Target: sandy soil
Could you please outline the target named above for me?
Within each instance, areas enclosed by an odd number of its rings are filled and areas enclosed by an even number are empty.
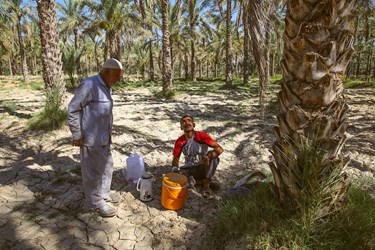
[[[218,201],[223,193],[234,185],[236,181],[254,169],[260,169],[269,173],[268,163],[272,158],[269,150],[275,138],[272,130],[276,122],[275,105],[269,105],[264,118],[259,117],[257,104],[258,96],[247,93],[225,90],[203,95],[195,94],[191,95],[183,94],[172,100],[162,100],[155,98],[150,89],[142,88],[136,90],[115,92],[113,144],[112,148],[115,164],[113,188],[124,198],[119,206],[120,214],[112,221],[126,221],[132,225],[142,224],[151,231],[150,249],[167,249],[178,246],[182,249],[193,249],[199,246],[204,230],[216,210]],[[81,215],[86,213],[79,173],[79,150],[70,145],[71,137],[68,127],[48,133],[24,131],[28,119],[43,107],[43,93],[39,91],[15,87],[12,79],[2,77],[0,84],[0,192],[6,195],[0,199],[0,235],[10,230],[18,231],[17,221],[23,221],[31,212],[19,207],[25,204],[37,204],[41,202],[46,206],[59,212],[62,220],[83,221],[81,240],[71,242],[60,235],[55,240],[50,249],[54,248],[90,245],[114,250],[119,241],[117,235],[117,243],[108,236],[100,243],[90,235],[90,228],[97,228],[83,219]],[[167,211],[160,206],[161,185],[162,175],[169,171],[174,140],[182,134],[178,123],[180,116],[186,113],[193,115],[196,119],[196,129],[207,132],[220,143],[225,150],[222,156],[216,178],[221,184],[221,188],[212,198],[204,199],[197,192],[190,192],[184,209],[177,212]],[[344,154],[349,155],[351,160],[347,170],[352,178],[366,177],[375,179],[375,89],[347,89],[346,94],[350,110],[348,115],[351,123],[348,129],[349,138],[344,149]],[[146,168],[153,176],[155,199],[150,203],[139,202],[138,193],[133,186],[126,183],[122,174],[127,156],[134,152],[139,152],[144,156]],[[44,240],[26,239],[22,236],[5,237],[0,236],[0,245],[15,247],[26,246],[49,246]],[[128,247],[132,249],[148,249],[142,247],[147,237],[138,234]],[[40,231],[46,235],[45,230],[51,230],[50,237],[57,234],[48,223],[37,222]],[[75,190],[74,198],[64,198],[64,190]],[[151,219],[160,215],[159,223]],[[10,108],[11,104],[16,104],[16,111]],[[56,185],[60,179],[64,184]],[[35,211],[35,217],[42,217]],[[145,217],[144,210],[149,211]],[[23,212],[15,216],[18,211]]]

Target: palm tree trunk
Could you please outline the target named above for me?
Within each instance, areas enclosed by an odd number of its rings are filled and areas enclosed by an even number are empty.
[[[108,44],[107,37],[105,42],[104,42],[103,57],[103,61],[106,61],[108,58],[108,52],[109,48],[108,50],[109,46]]]
[[[150,38],[148,39],[149,47],[149,77],[151,81],[155,81],[154,58],[153,60],[153,48],[152,39]],[[143,0],[139,0],[139,10],[143,19],[145,20],[146,18],[146,13],[145,4]],[[152,24],[148,24],[147,23],[146,28],[150,31],[151,35],[150,37],[153,37],[153,28]],[[153,5],[152,3],[149,10],[153,15],[154,10]],[[151,18],[152,20],[152,15]],[[150,23],[152,22],[151,20]]]
[[[358,38],[357,40],[358,34],[359,18],[357,15],[354,22],[354,35],[353,33],[354,38],[354,42],[353,43],[357,51],[358,45]],[[353,59],[349,64],[347,72],[348,76],[354,76],[356,74],[355,67],[355,63]],[[356,55],[353,56],[358,60]]]
[[[183,62],[181,56],[179,58],[179,66],[178,77],[181,78],[182,76],[182,64]]]
[[[276,140],[273,146],[273,153],[276,164],[270,163],[275,183],[274,188],[283,205],[291,205],[302,210],[316,196],[317,188],[321,188],[322,195],[316,211],[316,217],[326,216],[340,207],[347,189],[346,177],[342,171],[348,160],[341,155],[341,150],[346,140],[346,129],[348,125],[346,114],[348,109],[344,95],[344,90],[342,78],[349,63],[353,50],[352,20],[356,5],[356,0],[344,0],[339,3],[335,0],[317,1],[304,0],[296,1],[289,0],[287,7],[283,57],[281,65],[283,70],[283,78],[281,82],[281,91],[278,95],[279,107],[278,124],[275,128]],[[319,184],[314,188],[312,184]]]
[[[274,76],[275,74],[275,55],[276,54],[272,53],[270,55],[270,68],[269,73],[270,71],[270,77]]]
[[[151,81],[155,81],[155,72],[154,67],[153,52],[152,45],[152,41],[150,38],[149,45],[149,71],[150,76],[149,76]]]
[[[371,71],[371,67],[373,54],[373,50],[371,46],[370,49],[369,53],[367,57],[366,70],[366,79],[368,83],[370,81]]]
[[[248,15],[250,20],[248,21],[253,25],[249,25],[249,32],[251,40],[252,52],[254,59],[255,60],[259,78],[259,104],[262,118],[264,115],[264,109],[265,97],[267,82],[268,77],[266,76],[267,72],[266,60],[265,55],[266,55],[264,45],[265,42],[264,31],[266,29],[265,24],[267,18],[267,14],[265,9],[264,4],[261,0],[254,0],[250,1],[247,7]]]
[[[170,50],[171,66],[171,78],[174,79],[174,60],[173,55],[174,57],[173,52],[173,43],[170,38]]]
[[[28,82],[29,78],[28,73],[28,68],[27,64],[25,51],[22,37],[21,30],[21,25],[20,20],[21,22],[21,18],[19,15],[18,18],[17,28],[18,36],[19,46],[21,58],[22,64],[22,68],[23,80],[24,82]]]
[[[118,31],[108,30],[106,33],[106,44],[108,48],[110,58],[114,58],[120,61],[121,61],[121,39],[120,34]]]
[[[98,44],[93,38],[93,40],[95,44],[94,49],[94,53],[96,64],[96,71],[99,72],[100,70],[100,64],[98,52]]]
[[[219,69],[218,70],[219,65],[217,64],[219,64],[218,60],[219,62],[218,56],[219,58],[219,51],[216,51],[214,65],[214,71],[215,71],[214,73],[216,78],[218,77],[218,73]]]
[[[269,82],[270,70],[270,41],[271,37],[270,36],[271,30],[271,26],[270,13],[272,9],[272,5],[271,5],[269,10],[267,14],[268,14],[268,19],[266,20],[265,31],[265,44],[264,49],[265,67],[265,82],[267,86]]]
[[[115,48],[115,55],[114,59],[115,58],[120,61],[121,61],[122,55],[121,37],[121,32],[117,32],[116,34],[115,43],[116,43]]]
[[[190,60],[191,66],[191,78],[194,83],[196,80],[196,72],[195,68],[196,64],[195,59],[195,43],[193,40],[191,43],[191,62]]]
[[[73,29],[74,41],[75,52],[76,51],[78,51],[79,47],[79,42],[78,29],[77,27]],[[83,74],[81,66],[80,57],[79,57],[77,62],[76,63],[77,67],[76,65],[76,72],[78,76],[81,76]]]
[[[172,81],[171,62],[170,47],[169,40],[170,42],[169,33],[169,23],[168,16],[169,0],[161,0],[162,18],[162,30],[163,34],[162,38],[163,44],[163,58],[162,62],[163,74],[163,91],[166,91],[172,88]]]
[[[225,85],[228,89],[232,87],[233,75],[232,56],[233,58],[232,51],[232,37],[231,33],[232,27],[232,20],[231,22],[232,13],[231,0],[227,0],[227,9],[226,28],[226,81]]]
[[[10,55],[8,58],[9,73],[12,77],[13,74],[12,65],[12,61]]]
[[[42,53],[43,76],[45,84],[45,88],[49,91],[57,88],[60,93],[61,102],[65,97],[65,86],[63,78],[62,67],[61,53],[59,45],[59,38],[56,20],[56,9],[54,0],[37,0],[37,7],[38,11],[41,42]]]
[[[361,57],[361,48],[359,48],[357,52],[356,68],[355,73],[355,77],[358,77],[360,75],[360,71]]]
[[[184,72],[185,70],[185,78],[188,79],[189,77],[189,69],[188,64],[189,60],[188,62],[188,57],[187,53],[183,54],[185,55],[184,68],[185,68]]]
[[[373,46],[369,45],[370,33],[369,16],[371,12],[371,10],[369,4],[368,4],[364,13],[365,14],[364,18],[365,28],[364,32],[365,32],[366,55],[367,54],[365,73],[366,80],[369,81],[369,77],[370,61],[372,54],[372,50]]]
[[[191,78],[194,83],[196,80],[196,72],[195,68],[196,64],[195,57],[195,38],[193,34],[192,39],[190,46],[191,46],[191,62],[190,60],[191,66]],[[191,33],[194,34],[195,26],[194,13],[194,6],[195,8],[194,2],[193,0],[189,0],[189,17]]]
[[[244,40],[243,49],[244,53],[243,62],[243,84],[247,85],[249,81],[250,71],[250,52],[249,54],[250,46],[250,40],[249,33],[247,32],[249,29],[249,21],[247,9],[244,5],[243,10],[243,14],[244,34]]]

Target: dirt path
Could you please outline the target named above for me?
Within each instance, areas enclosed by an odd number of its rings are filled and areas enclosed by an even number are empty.
[[[27,89],[15,89],[10,82],[2,80],[0,84],[0,215],[0,248],[23,249],[33,248],[38,249],[199,249],[204,233],[216,211],[221,195],[239,179],[253,169],[259,168],[269,172],[267,163],[272,159],[268,150],[274,139],[272,129],[276,122],[274,107],[270,106],[263,121],[257,114],[257,97],[247,93],[224,91],[206,95],[180,95],[176,100],[164,101],[154,98],[150,90],[142,88],[138,90],[115,93],[113,152],[115,163],[115,170],[112,188],[121,196],[121,202],[117,205],[119,212],[115,218],[101,219],[88,211],[83,195],[80,174],[78,149],[70,145],[70,133],[67,127],[51,133],[24,132],[26,120],[35,112],[42,108],[43,96],[41,92]],[[196,192],[190,190],[184,209],[176,212],[165,210],[160,204],[162,175],[168,172],[174,140],[181,134],[178,122],[179,117],[186,112],[196,117],[197,130],[204,130],[218,140],[225,150],[220,163],[217,178],[222,185],[222,189],[208,199],[204,199]],[[375,128],[374,121],[375,91],[371,89],[347,90],[351,124],[348,130],[350,135],[344,151],[353,159],[347,169],[353,177],[367,176],[374,179],[375,171]],[[133,152],[139,152],[145,156],[146,170],[153,174],[155,200],[145,203],[140,201],[134,186],[126,183],[122,174],[127,156]]]

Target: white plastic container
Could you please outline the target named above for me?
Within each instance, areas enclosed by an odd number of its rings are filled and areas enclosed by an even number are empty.
[[[144,162],[144,157],[137,153],[132,153],[126,160],[126,172],[124,176],[128,182],[136,184],[139,178],[143,177],[141,176],[145,173]]]

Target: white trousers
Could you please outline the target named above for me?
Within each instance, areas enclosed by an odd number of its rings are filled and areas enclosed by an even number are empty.
[[[80,150],[81,162],[81,166],[83,186],[85,197],[91,208],[103,207],[107,203],[103,200],[109,197],[110,188],[112,179],[113,169],[113,160],[112,155],[110,149],[110,145],[103,146],[95,147],[82,146]]]

